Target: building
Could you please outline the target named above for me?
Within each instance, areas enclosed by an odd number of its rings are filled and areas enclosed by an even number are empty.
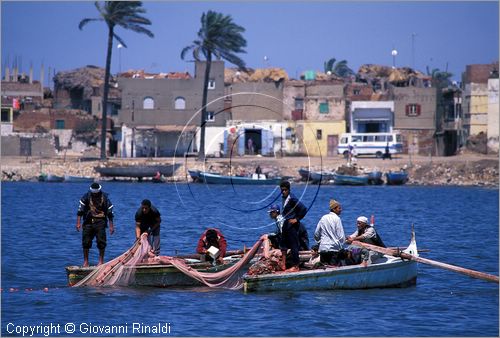
[[[487,144],[489,152],[499,153],[499,76],[498,71],[493,71],[488,80],[488,124],[487,132],[488,142]]]

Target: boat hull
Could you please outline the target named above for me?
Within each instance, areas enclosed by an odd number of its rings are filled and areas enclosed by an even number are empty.
[[[281,181],[281,178],[263,179],[254,179],[249,177],[227,176],[218,175],[202,172],[200,172],[199,175],[200,181],[209,184],[226,184],[249,185],[279,185]]]
[[[313,183],[326,182],[328,182],[334,179],[334,173],[330,172],[310,172],[310,176]]]
[[[166,177],[171,177],[180,165],[181,164],[172,164],[168,165],[162,165],[140,166],[128,166],[106,167],[95,167],[96,172],[98,172],[101,176],[116,177],[135,177],[139,178],[146,177],[153,177],[157,175],[157,172]]]
[[[64,178],[64,182],[69,183],[90,183],[94,182],[94,178],[92,177],[74,176],[69,175],[65,175]]]
[[[379,185],[383,184],[382,176],[382,172],[380,171],[373,171],[368,173],[368,184],[377,185]]]
[[[368,175],[357,176],[345,175],[334,174],[334,184],[339,185],[367,185],[369,181],[369,179]]]
[[[252,276],[244,275],[244,288],[245,292],[269,291],[286,291],[319,290],[360,289],[378,288],[399,287],[406,287],[416,284],[417,274],[417,263],[413,261],[403,261],[399,259],[395,261],[384,263],[368,265],[367,267],[355,266],[350,266],[302,271],[293,273],[280,273]]]
[[[391,173],[386,173],[386,181],[387,185],[400,185],[405,184],[408,180],[408,174],[405,172],[393,172]]]
[[[204,284],[188,276],[176,268],[172,265],[160,264],[151,265],[139,265],[129,269],[135,269],[135,274],[133,280],[131,280],[129,286],[171,287],[179,287],[200,286]],[[93,266],[89,267],[73,266],[68,266],[66,269],[69,286],[73,286],[93,271],[97,267]],[[234,260],[225,264],[214,266],[206,262],[191,264],[188,265],[199,272],[215,273],[226,269],[235,264],[239,260]]]

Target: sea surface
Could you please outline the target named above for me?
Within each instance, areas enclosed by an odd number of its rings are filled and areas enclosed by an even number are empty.
[[[34,336],[145,336],[499,336],[499,289],[498,285],[419,263],[417,285],[409,288],[338,291],[251,293],[219,289],[105,288],[68,288],[65,266],[82,264],[81,235],[75,229],[78,200],[88,190],[88,184],[54,183],[1,183],[1,318],[2,336],[22,336],[22,330],[34,329]],[[371,186],[367,187],[318,186],[295,184],[291,191],[311,209],[304,220],[312,243],[313,232],[320,217],[328,211],[328,200],[334,198],[342,203],[343,211],[341,216],[346,234],[354,232],[356,217],[374,215],[376,227],[387,246],[406,246],[409,242],[411,225],[414,224],[418,247],[430,251],[422,253],[423,257],[493,274],[499,275],[499,189],[472,187]],[[162,214],[162,255],[193,253],[200,234],[208,227],[219,227],[227,238],[229,250],[252,246],[261,234],[274,231],[266,210],[270,204],[281,201],[278,188],[266,186],[208,186],[201,184],[168,184],[104,182],[103,187],[114,204],[116,233],[108,238],[106,260],[117,257],[134,243],[134,215],[142,199],[149,198]],[[133,324],[138,329],[165,330],[160,334],[133,332]],[[119,334],[100,333],[104,328],[123,329]],[[98,262],[95,242],[91,252],[91,264]]]

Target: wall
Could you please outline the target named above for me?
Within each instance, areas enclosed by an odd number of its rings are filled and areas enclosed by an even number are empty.
[[[234,83],[228,86],[226,92],[231,95],[232,102],[231,109],[231,120],[244,120],[248,121],[267,120],[283,120],[283,83],[251,82],[245,83]]]
[[[327,149],[328,135],[339,135],[345,132],[346,126],[345,121],[332,121],[316,122],[302,121],[297,123],[296,128],[297,132],[297,136],[299,143],[299,152],[309,156],[319,157],[317,156],[327,157]],[[321,140],[316,139],[318,129],[322,131],[322,136]]]
[[[437,88],[398,87],[393,87],[394,112],[395,114],[394,129],[413,129],[417,130],[421,129],[432,130],[436,130],[436,102]],[[406,104],[419,104],[421,108],[420,115],[418,116],[408,116],[406,113]]]
[[[137,125],[147,125],[151,126],[158,125],[199,125],[201,121],[201,112],[197,113],[201,108],[203,88],[204,63],[197,63],[195,78],[191,79],[144,79],[122,78],[118,79],[119,86],[122,90],[122,103],[118,118],[118,123],[125,123],[130,126]],[[208,91],[207,110],[216,112],[215,121],[210,125],[224,126],[229,114],[223,112],[219,114],[224,108],[224,102],[222,98],[224,94],[224,63],[220,61],[214,61],[211,68],[211,78],[215,80],[215,89]],[[143,101],[146,96],[154,99],[154,109],[143,109]],[[185,109],[175,109],[175,101],[176,97],[184,97],[186,104]],[[133,108],[133,122],[132,119],[132,106]],[[218,101],[210,104],[214,100]]]
[[[31,153],[27,156],[46,157],[54,157],[56,154],[53,138],[47,134],[42,135],[22,133],[21,134],[17,134],[6,136],[1,136],[1,150],[0,152],[1,156],[25,156],[25,154],[22,154],[21,147],[21,138],[26,138],[30,140],[31,144]]]
[[[300,98],[305,99],[305,81],[300,81],[295,80],[293,81],[286,81],[284,85],[283,94],[283,119],[288,120],[292,120],[292,111],[295,110],[295,98]]]
[[[346,105],[344,97],[344,86],[337,84],[331,84],[319,82],[315,82],[306,84],[305,91],[305,106],[304,119],[315,121],[340,120],[345,120],[345,109]],[[328,103],[328,113],[320,113],[320,103]]]
[[[488,85],[481,83],[471,83],[466,85],[465,93],[468,98],[468,109],[470,116],[470,135],[476,135],[480,133],[480,132],[487,133],[488,117]]]

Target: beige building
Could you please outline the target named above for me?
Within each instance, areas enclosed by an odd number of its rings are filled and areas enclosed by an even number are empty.
[[[346,122],[343,120],[338,120],[336,121],[301,121],[289,122],[289,126],[292,137],[287,140],[287,148],[295,152],[303,154],[307,156],[320,157],[330,157],[337,156],[337,148],[340,134],[345,132],[346,128]]]
[[[499,148],[499,83],[498,72],[497,77],[488,79],[488,113],[487,117],[488,121],[487,125],[488,151],[497,152],[498,154]]]

